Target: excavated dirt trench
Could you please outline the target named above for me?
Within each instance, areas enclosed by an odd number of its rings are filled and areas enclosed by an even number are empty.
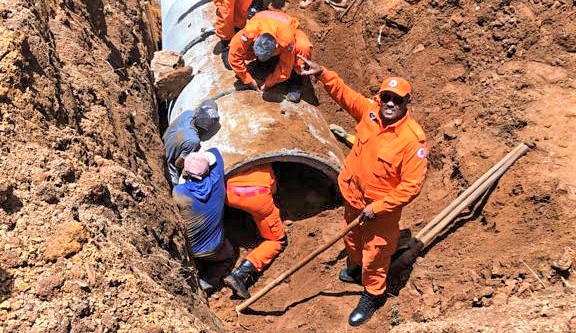
[[[428,177],[422,194],[405,211],[402,221],[403,231],[415,233],[520,141],[529,142],[534,148],[505,174],[482,208],[462,217],[453,229],[433,245],[404,277],[408,279],[405,285],[367,325],[354,329],[346,325],[347,316],[356,304],[361,288],[337,281],[337,272],[345,263],[344,247],[339,243],[254,304],[248,314],[237,316],[232,307],[240,303],[225,289],[209,298],[211,308],[225,320],[232,331],[325,332],[371,332],[392,329],[399,332],[478,332],[541,331],[570,332],[576,330],[576,315],[573,274],[552,269],[562,256],[573,261],[576,242],[574,215],[576,184],[573,128],[576,110],[574,45],[576,9],[574,3],[565,1],[358,1],[340,23],[337,19],[338,13],[323,1],[314,1],[304,10],[291,1],[284,8],[298,17],[315,45],[313,59],[339,72],[350,85],[368,96],[376,92],[381,81],[389,74],[403,75],[414,82],[413,114],[423,125],[428,135],[430,148]],[[257,290],[339,232],[342,212],[339,207],[290,224],[288,230],[290,245],[264,274],[253,289]],[[327,96],[320,85],[316,85],[321,109],[328,121],[353,130],[352,119]]]
[[[576,116],[575,3],[566,1],[535,0],[529,1],[357,1],[341,23],[337,21],[337,12],[320,0],[313,1],[305,10],[287,2],[285,9],[298,17],[314,43],[314,59],[340,73],[355,88],[370,96],[387,74],[400,74],[414,82],[413,114],[423,125],[430,140],[429,172],[423,192],[403,213],[402,227],[414,233],[518,142],[529,141],[535,147],[502,178],[480,213],[464,219],[416,262],[404,287],[364,326],[353,330],[345,322],[362,288],[339,283],[337,273],[346,260],[341,243],[335,246],[252,306],[250,313],[237,316],[232,307],[238,303],[225,288],[207,300],[223,323],[208,310],[204,298],[196,292],[192,270],[179,265],[185,256],[178,221],[163,174],[162,149],[147,65],[157,40],[154,11],[145,11],[145,1],[16,1],[0,3],[0,125],[0,332],[112,332],[119,331],[166,332],[253,331],[296,332],[393,331],[400,332],[479,332],[538,331],[567,332],[576,331],[575,280],[569,270],[560,274],[551,268],[567,248],[575,249],[576,147],[573,132]],[[313,216],[297,215],[287,227],[291,244],[257,282],[255,291],[340,231],[341,208],[323,209]],[[316,85],[320,107],[328,121],[353,129],[352,120]],[[306,192],[302,212],[313,211],[310,202],[322,205],[322,193]],[[287,213],[301,195],[281,194]]]

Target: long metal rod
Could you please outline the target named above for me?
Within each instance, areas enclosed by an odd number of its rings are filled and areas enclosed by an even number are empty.
[[[477,180],[467,189],[463,192],[443,210],[437,215],[421,230],[417,233],[416,238],[421,239],[428,231],[432,229],[441,221],[463,201],[467,198],[479,187],[488,179],[494,175],[500,168],[503,165],[513,156],[518,152],[527,148],[525,144],[522,143],[518,145]]]
[[[357,226],[361,222],[357,217],[354,221],[347,225],[347,227],[321,247],[317,249],[299,262],[287,271],[286,271],[276,278],[271,282],[248,299],[234,308],[237,310],[235,311],[240,312],[247,307],[259,299],[279,284],[285,279],[290,276],[304,266],[339,240],[343,237],[352,229]]]
[[[504,163],[479,186],[455,207],[438,223],[433,226],[420,240],[424,245],[424,247],[428,246],[449,224],[451,224],[458,214],[481,196],[485,192],[510,168],[512,164],[529,150],[528,146],[522,143],[518,145],[517,149],[513,150],[514,154],[510,156],[508,155],[503,159]]]

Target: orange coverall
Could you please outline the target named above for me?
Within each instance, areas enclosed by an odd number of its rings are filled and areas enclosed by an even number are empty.
[[[285,229],[281,219],[279,210],[274,203],[272,195],[275,191],[276,187],[276,180],[270,163],[254,168],[246,172],[230,177],[227,182],[227,205],[250,213],[254,220],[260,235],[265,240],[249,253],[246,259],[251,262],[259,272],[270,263],[283,249],[285,245]]]
[[[217,16],[215,24],[216,35],[222,40],[228,41],[231,40],[235,33],[235,28],[242,28],[245,26],[249,9],[252,3],[252,0],[213,0],[214,3],[217,9],[216,14]]]
[[[345,223],[351,223],[370,202],[377,217],[372,220],[365,221],[345,236],[344,240],[350,262],[362,266],[362,282],[366,290],[373,295],[383,295],[386,289],[386,279],[392,255],[396,248],[399,236],[399,223],[402,207],[410,202],[420,193],[427,167],[425,134],[417,122],[412,119],[409,112],[401,119],[389,126],[384,126],[381,121],[379,98],[368,99],[346,85],[342,79],[334,72],[325,68],[319,78],[332,98],[356,120],[356,140],[344,163],[338,179],[340,189],[345,201]]]
[[[254,79],[247,69],[246,63],[256,59],[253,49],[253,44],[255,39],[262,34],[267,33],[271,34],[276,40],[277,46],[273,56],[279,56],[279,60],[273,73],[268,76],[264,83],[266,87],[271,87],[279,83],[287,80],[290,76],[293,68],[299,75],[301,71],[302,60],[296,57],[297,53],[309,59],[311,55],[312,44],[306,35],[302,30],[298,29],[299,23],[297,19],[283,12],[267,10],[258,12],[246,25],[245,28],[238,32],[232,39],[230,46],[229,61],[230,65],[242,82],[247,84],[253,81]]]

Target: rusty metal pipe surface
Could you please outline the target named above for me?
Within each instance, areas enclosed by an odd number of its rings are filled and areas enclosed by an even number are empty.
[[[184,111],[195,108],[203,101],[210,98],[215,99],[220,112],[220,128],[204,137],[202,144],[203,149],[214,147],[219,148],[224,158],[226,175],[230,175],[247,170],[252,166],[272,162],[292,162],[305,164],[322,172],[335,182],[344,158],[344,154],[332,134],[327,123],[317,108],[303,101],[297,104],[286,101],[270,102],[263,99],[262,93],[250,90],[239,91],[234,88],[235,76],[233,72],[225,69],[217,51],[218,38],[214,35],[215,7],[211,1],[205,0],[188,1],[162,0],[161,5],[163,25],[163,49],[176,51],[181,53],[186,64],[194,67],[193,78],[174,102],[169,112],[169,123]]]

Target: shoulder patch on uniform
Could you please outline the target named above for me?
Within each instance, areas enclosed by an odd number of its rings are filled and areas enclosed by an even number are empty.
[[[408,125],[411,130],[416,136],[420,142],[424,142],[426,140],[426,136],[423,130],[419,124],[414,121],[410,121],[409,120]]]
[[[248,37],[244,36],[246,35],[241,35],[241,37],[240,37],[243,42],[247,42],[248,41]]]
[[[369,115],[369,117],[372,121],[377,123],[378,121],[376,116],[374,112],[370,112]]]
[[[427,156],[427,152],[425,147],[424,146],[420,146],[416,153],[417,158],[422,159],[423,159]]]

